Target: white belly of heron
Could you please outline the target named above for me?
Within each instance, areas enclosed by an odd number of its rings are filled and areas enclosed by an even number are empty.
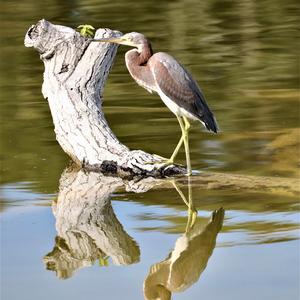
[[[186,110],[178,105],[161,91],[161,90],[156,91],[164,103],[176,116],[183,117],[183,116],[189,119],[193,120],[197,120],[201,122],[202,123],[197,117],[190,113]]]

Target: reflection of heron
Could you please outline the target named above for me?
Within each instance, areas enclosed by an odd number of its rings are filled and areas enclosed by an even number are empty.
[[[189,176],[188,179],[188,201],[185,196],[176,183],[175,180],[171,181],[174,187],[185,204],[187,205],[188,209],[188,219],[186,227],[186,232],[188,232],[193,227],[197,217],[197,213],[198,213],[195,207],[194,208],[192,192],[191,178]]]
[[[193,78],[173,57],[165,53],[161,52],[153,54],[151,46],[148,40],[141,33],[132,32],[119,37],[99,39],[94,39],[94,41],[105,42],[111,42],[131,46],[137,48],[129,51],[125,54],[126,65],[131,75],[137,83],[149,91],[158,93],[162,100],[167,106],[176,116],[181,127],[182,135],[171,157],[166,163],[173,163],[176,156],[183,142],[184,143],[186,156],[188,176],[191,174],[191,167],[189,153],[188,133],[190,126],[188,119],[199,120],[209,131],[217,132],[217,125],[213,114],[209,108],[202,92]]]
[[[181,292],[185,290],[197,281],[204,270],[211,255],[215,247],[217,234],[221,229],[223,222],[224,214],[224,210],[221,208],[212,213],[211,219],[205,227],[200,223],[196,223],[190,230],[177,239],[174,249],[165,260],[162,261],[151,266],[149,273],[144,282],[144,295],[146,300],[170,300],[173,292]]]

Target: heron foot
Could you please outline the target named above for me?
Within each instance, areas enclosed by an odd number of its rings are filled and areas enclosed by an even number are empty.
[[[174,164],[174,160],[170,158],[171,159],[166,159],[164,162],[164,164],[169,165]]]
[[[175,161],[174,163],[174,159],[170,158],[171,159],[165,159],[161,161],[160,162],[165,165],[174,165]],[[182,167],[184,167],[184,165],[177,163],[175,164]]]

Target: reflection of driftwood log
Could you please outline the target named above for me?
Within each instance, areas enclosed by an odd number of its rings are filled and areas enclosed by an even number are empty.
[[[152,155],[139,150],[131,151],[117,139],[106,122],[102,109],[102,98],[103,88],[117,50],[117,46],[109,43],[93,43],[71,28],[51,24],[45,20],[41,20],[29,29],[25,37],[25,46],[35,48],[39,53],[45,67],[43,87],[42,91],[49,104],[55,128],[56,138],[63,149],[78,165],[94,170],[122,174],[131,174],[152,175],[156,176],[176,174],[185,172],[184,168],[173,166],[167,166],[160,163],[152,163],[161,160],[159,156]],[[95,37],[107,37],[120,34],[119,32],[106,29],[98,29]]]
[[[193,189],[215,190],[216,191],[221,190],[244,191],[258,193],[273,193],[278,195],[293,196],[299,196],[300,188],[299,179],[291,178],[276,177],[256,176],[236,174],[228,173],[229,174],[221,173],[204,172],[189,178]],[[185,187],[188,183],[188,177],[178,177],[180,178],[168,179],[158,179],[148,178],[149,183],[148,190],[151,186],[152,190],[156,188],[163,189],[174,188],[170,180],[174,180],[179,187]],[[143,186],[147,179],[143,179],[141,182],[141,186]],[[135,182],[134,184],[133,190],[137,185]],[[130,182],[126,184],[130,187]]]
[[[140,253],[139,248],[136,243],[124,230],[114,213],[109,198],[110,194],[124,184],[120,178],[106,177],[98,173],[78,171],[66,170],[62,176],[60,182],[60,186],[57,203],[53,205],[53,212],[56,218],[56,226],[57,234],[55,248],[43,258],[48,269],[56,271],[58,277],[65,278],[72,276],[73,272],[80,268],[91,265],[99,258],[100,262],[103,258],[109,256],[116,265],[125,265],[134,263],[138,261]]]
[[[144,295],[147,300],[158,299],[165,300],[170,299],[173,292],[179,292],[183,291],[196,282],[206,267],[208,261],[215,247],[217,235],[221,229],[223,223],[224,213],[223,208],[213,212],[210,222],[204,227],[196,223],[192,229],[177,239],[174,249],[170,254],[167,259],[152,266],[148,275],[144,282]]]
[[[238,174],[212,173],[206,173],[206,172],[197,176],[193,176],[191,179],[192,185],[196,187],[201,187],[216,190],[224,189],[239,190],[268,193],[274,193],[278,194],[299,196],[300,190],[300,183],[299,179],[289,178],[274,177],[258,176],[250,176]]]

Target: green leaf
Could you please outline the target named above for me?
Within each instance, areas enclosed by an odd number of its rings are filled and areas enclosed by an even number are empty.
[[[80,25],[76,28],[79,29],[79,32],[82,36],[87,37],[92,37],[94,36],[94,32],[95,28],[91,25],[86,24]]]

